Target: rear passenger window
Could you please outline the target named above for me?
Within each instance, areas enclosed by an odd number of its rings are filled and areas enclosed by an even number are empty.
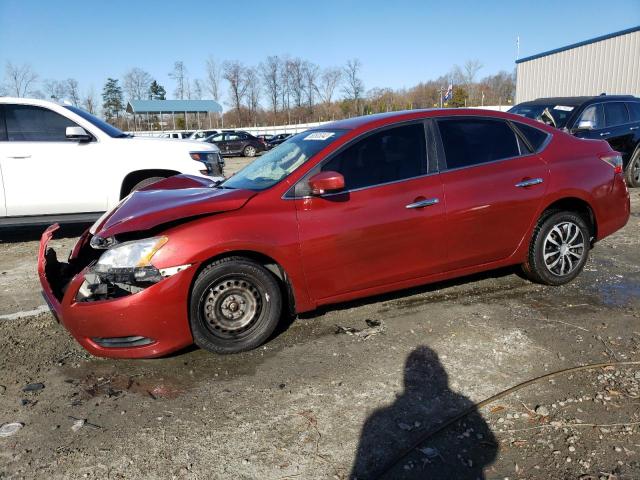
[[[610,127],[624,124],[629,122],[629,116],[625,104],[621,102],[612,102],[608,103],[604,103],[604,107],[606,126]]]
[[[529,143],[533,149],[536,152],[541,148],[548,136],[548,134],[536,128],[520,123],[515,123],[517,129],[522,133]]]
[[[627,105],[629,112],[631,121],[638,122],[640,121],[640,102],[628,102]]]
[[[77,126],[74,122],[59,114],[47,109],[40,107],[24,105],[5,105],[5,114],[8,141],[66,141],[66,127]]]
[[[345,189],[350,190],[416,177],[427,173],[426,166],[425,133],[423,124],[419,123],[385,130],[371,135],[349,147],[322,166],[322,171],[335,171],[341,173],[345,179]]]
[[[601,104],[595,104],[587,107],[581,115],[579,120],[576,125],[577,128],[585,128],[585,125],[590,125],[592,129],[599,129],[604,128],[605,124],[604,117],[604,112]]]
[[[448,169],[458,168],[476,165],[521,155],[515,133],[506,122],[501,120],[475,119],[454,119],[438,120],[438,124],[444,149]]]

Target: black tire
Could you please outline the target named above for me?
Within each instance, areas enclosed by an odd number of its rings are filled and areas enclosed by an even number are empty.
[[[272,273],[260,265],[246,258],[240,257],[229,257],[211,263],[199,274],[192,288],[189,320],[195,344],[202,348],[215,353],[225,354],[241,352],[258,347],[272,335],[280,320],[282,308],[282,299],[281,290],[277,280]]]
[[[591,231],[583,217],[575,212],[565,211],[548,212],[541,217],[533,233],[529,248],[528,259],[522,266],[526,277],[535,282],[543,284],[556,286],[565,284],[573,280],[582,270],[588,258],[590,247],[590,241]],[[577,246],[582,244],[581,249]]]
[[[244,147],[243,152],[243,156],[248,157],[254,157],[256,154],[256,147],[255,147],[251,145],[248,145]]]
[[[152,184],[161,180],[165,179],[167,177],[155,176],[153,177],[148,177],[137,183],[132,187],[129,193],[139,190]]]
[[[637,147],[630,160],[626,168],[625,173],[625,178],[627,183],[629,187],[636,188],[640,187],[640,146]]]

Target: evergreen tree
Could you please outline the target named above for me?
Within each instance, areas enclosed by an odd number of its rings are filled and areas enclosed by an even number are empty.
[[[156,80],[153,80],[150,86],[149,91],[149,99],[154,100],[166,100],[166,91],[164,87],[158,84]]]
[[[102,95],[103,101],[103,110],[106,118],[111,119],[118,116],[119,112],[123,110],[124,107],[123,102],[123,95],[122,88],[118,85],[118,79],[108,78],[104,86]]]

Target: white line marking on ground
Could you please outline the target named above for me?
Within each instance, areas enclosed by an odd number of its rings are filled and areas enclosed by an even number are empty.
[[[51,311],[47,305],[41,305],[35,309],[27,311],[22,311],[14,313],[0,315],[0,320],[15,320],[37,316],[43,313]]]

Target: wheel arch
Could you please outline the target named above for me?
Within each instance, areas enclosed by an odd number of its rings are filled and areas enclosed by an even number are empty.
[[[594,210],[590,203],[585,199],[574,196],[567,196],[556,199],[547,205],[542,211],[540,217],[541,218],[548,214],[549,212],[560,211],[569,211],[577,213],[583,217],[590,227],[592,239],[597,238],[598,228],[597,218]]]
[[[191,293],[193,289],[193,285],[201,272],[211,263],[229,257],[240,257],[248,259],[264,267],[274,275],[282,289],[283,299],[286,303],[287,313],[292,316],[296,313],[296,299],[294,287],[292,283],[291,278],[280,262],[265,254],[254,250],[231,250],[215,255],[200,263],[196,271],[193,276],[189,294],[189,305],[191,301]]]
[[[179,171],[168,169],[142,169],[134,171],[128,173],[121,182],[119,196],[120,200],[129,194],[132,187],[139,182],[147,178],[155,176],[169,177],[171,176],[180,174]]]

